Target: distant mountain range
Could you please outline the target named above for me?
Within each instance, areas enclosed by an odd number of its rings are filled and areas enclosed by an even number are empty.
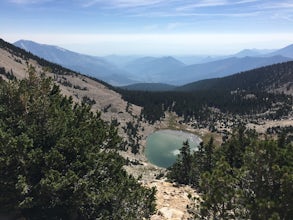
[[[76,53],[56,46],[35,43],[35,42],[25,40],[21,40],[14,43],[14,45],[32,53],[33,54],[52,62],[59,64],[65,67],[84,74],[97,78],[113,85],[124,85],[136,82],[127,78],[127,73],[120,69],[103,58]]]
[[[177,85],[182,85],[187,83],[205,79],[220,77],[230,75],[236,73],[253,69],[260,67],[278,63],[285,62],[292,60],[292,58],[289,58],[278,55],[271,57],[245,57],[241,58],[233,57],[202,64],[189,65],[179,69],[175,69],[172,71],[168,72],[168,77],[165,82],[166,83]]]
[[[285,57],[293,58],[293,44],[292,44],[290,45],[289,45],[283,48],[268,54],[266,55],[269,56],[281,55]]]
[[[254,57],[265,56],[267,54],[272,53],[276,50],[266,50],[250,49],[245,49],[231,56],[238,57],[245,57],[249,56],[250,57]],[[274,55],[281,55],[277,53],[277,54]]]
[[[243,90],[250,91],[275,91],[282,92],[293,95],[293,61],[289,61],[287,62],[279,63],[241,72],[227,76],[202,80],[186,84],[182,86],[175,86],[167,84],[157,83],[138,83],[122,87],[123,88],[129,90],[158,91],[180,91],[189,92],[201,90],[210,92],[219,90],[220,91],[226,90],[227,91],[239,91]],[[1,46],[6,50],[15,55],[9,56],[3,59],[11,59],[16,64],[9,67],[10,62],[2,61],[9,66],[4,66],[8,69],[16,68],[12,70],[18,77],[18,70],[23,72],[23,68],[18,68],[17,65],[26,65],[22,62],[12,57],[17,56],[23,57],[20,59],[28,59],[28,58],[36,60],[41,66],[48,66],[55,72],[61,74],[71,74],[69,69],[62,69],[62,68],[47,61],[28,53],[24,53],[24,51],[5,42],[0,39]],[[243,62],[246,60],[256,60],[264,65],[270,59],[277,60],[277,58],[281,59],[285,58],[277,54],[276,56],[276,51],[271,54],[275,56],[261,57],[257,59],[251,57],[237,58],[228,58],[223,60],[240,60]],[[149,60],[150,62],[167,59],[171,63],[182,65],[182,63],[178,62],[171,57],[165,57],[160,59],[139,59],[142,60]],[[289,57],[293,46],[288,46],[288,47],[281,49],[279,53],[286,53]],[[214,61],[214,63],[226,63],[222,60]],[[194,65],[187,66],[185,65],[181,68],[189,68]],[[110,88],[112,87],[99,81]],[[63,86],[62,82],[60,86]]]
[[[158,58],[152,57],[145,57],[137,59],[131,62],[124,66],[124,70],[125,70],[133,75],[132,76],[135,80],[147,82],[164,82],[164,78],[168,77],[168,72],[172,71],[174,69],[180,69],[186,65],[171,56],[168,57],[162,57]]]
[[[166,84],[155,84],[153,83],[135,84],[127,86],[121,88],[128,90],[145,91],[180,91],[189,92],[202,90],[207,91],[221,91],[225,90],[230,91],[237,90],[260,91],[280,91],[289,94],[293,95],[293,61],[283,63],[270,65],[239,73],[224,77],[218,78],[207,79],[194,82],[186,84],[182,86],[177,87]]]
[[[134,84],[137,90],[141,85],[143,90],[147,87],[145,83],[157,83],[173,85],[177,86],[205,79],[222,77],[241,72],[273,64],[285,62],[293,60],[293,44],[275,51],[269,50],[265,50],[247,49],[233,55],[224,57],[215,57],[197,56],[197,64],[187,65],[192,63],[192,56],[174,58],[170,56],[160,57],[118,56],[114,55],[103,57],[90,56],[73,52],[59,47],[49,45],[39,44],[31,41],[20,40],[13,44],[43,58],[79,72],[95,77],[108,83],[115,86],[120,86]]]

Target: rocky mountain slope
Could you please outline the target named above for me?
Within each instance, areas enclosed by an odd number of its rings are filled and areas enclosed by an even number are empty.
[[[14,77],[21,79],[27,77],[27,66],[30,65],[34,67],[38,74],[44,74],[53,79],[56,84],[60,86],[62,93],[67,96],[71,96],[75,102],[86,102],[92,104],[92,111],[102,111],[101,117],[108,122],[115,121],[116,126],[118,126],[120,136],[128,143],[135,142],[143,146],[147,135],[154,131],[155,127],[143,121],[139,122],[139,118],[141,107],[128,103],[121,98],[121,95],[112,90],[109,85],[99,80],[82,75],[70,70],[49,62],[26,52],[0,39],[0,76],[5,80],[9,80],[7,76]],[[174,219],[187,219],[189,215],[186,206],[191,202],[188,197],[187,194],[196,195],[195,191],[189,187],[181,186],[174,186],[162,180],[158,181],[156,178],[163,170],[146,162],[146,160],[142,154],[135,155],[127,151],[121,153],[124,157],[129,159],[134,162],[140,161],[138,165],[133,165],[136,163],[131,163],[125,168],[128,172],[137,177],[143,174],[142,181],[143,184],[150,187],[156,186],[158,191],[157,196],[157,203],[158,211],[151,219],[157,220]],[[134,140],[128,134],[126,127],[129,122],[135,124],[139,123],[139,132],[138,136],[142,138],[138,140]],[[178,203],[182,204],[178,207]]]
[[[134,105],[123,100],[120,94],[111,89],[112,87],[108,84],[97,79],[86,76],[47,61],[31,54],[0,39],[0,67],[3,71],[0,73],[7,72],[14,77],[21,79],[28,76],[26,72],[28,65],[32,65],[36,70],[38,74],[44,74],[52,79],[60,88],[63,94],[67,96],[71,96],[74,102],[80,103],[84,102],[91,105],[92,110],[102,112],[101,118],[117,126],[120,137],[121,136],[125,146],[130,151],[133,146],[135,146],[142,151],[144,142],[148,134],[152,132],[153,128],[146,122],[139,122],[141,107]],[[128,124],[139,127],[138,132],[142,133],[139,135],[133,136],[129,131]],[[128,152],[125,156],[145,160],[143,156],[136,156]],[[0,75],[2,77],[7,78],[4,74]]]
[[[17,50],[17,48],[1,40],[0,45],[0,66],[4,68],[20,79],[26,77],[26,70],[28,65],[34,66],[38,73],[44,73],[53,79],[55,83],[59,85],[63,93],[68,96],[72,96],[74,101],[81,102],[86,97],[96,102],[92,106],[93,111],[103,111],[106,107],[108,111],[104,111],[103,116],[106,120],[117,119],[121,123],[131,120],[134,116],[130,115],[126,110],[127,103],[122,99],[120,95],[109,88],[110,86],[100,81],[61,67],[39,58],[30,55],[21,49]],[[136,106],[133,106],[132,114],[138,116],[140,112],[140,107]],[[120,117],[117,118],[118,112]]]

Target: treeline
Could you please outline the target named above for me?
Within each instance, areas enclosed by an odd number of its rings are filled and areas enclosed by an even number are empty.
[[[119,219],[140,219],[147,218],[155,211],[155,189],[148,189],[140,185],[137,180],[127,174],[123,167],[127,163],[117,152],[120,147],[121,140],[117,133],[116,127],[105,122],[100,117],[100,113],[94,113],[90,111],[90,106],[85,104],[81,105],[73,104],[72,98],[68,98],[61,95],[59,87],[53,84],[50,79],[36,76],[34,68],[30,66],[28,72],[30,78],[19,81],[6,82],[0,78],[0,214],[12,213],[20,218],[31,219]]]
[[[291,107],[293,103],[292,97],[284,94],[276,94],[259,91],[252,92],[239,90],[234,91],[216,90],[205,90],[190,92],[155,92],[133,91],[119,89],[118,91],[126,101],[143,107],[142,114],[146,120],[152,123],[164,116],[164,111],[174,111],[178,115],[183,117],[185,122],[189,121],[191,119],[196,119],[199,121],[207,120],[210,116],[210,108],[218,108],[222,113],[231,114],[247,115],[251,114],[255,115],[269,111],[271,113],[263,116],[273,119],[277,119],[286,115],[292,110]],[[283,103],[276,111],[271,111],[271,110],[275,108],[275,103]]]
[[[216,148],[213,143],[213,138],[209,143],[200,145],[198,151],[191,152],[188,142],[184,143],[180,153],[176,162],[169,170],[168,176],[171,181],[175,181],[182,184],[188,184],[196,188],[200,192],[201,198],[194,198],[199,206],[189,207],[195,219],[249,219],[256,220],[281,219],[288,220],[292,218],[293,214],[293,144],[282,134],[277,141],[273,140],[260,140],[255,132],[251,130],[245,130],[243,126],[234,132],[231,138],[220,147]]]

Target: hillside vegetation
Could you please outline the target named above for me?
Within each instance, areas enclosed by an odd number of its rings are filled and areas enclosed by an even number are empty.
[[[88,104],[73,104],[72,98],[61,96],[59,87],[53,84],[51,80],[42,76],[37,78],[34,67],[29,66],[28,73],[28,79],[6,82],[0,79],[0,208],[0,212],[11,212],[27,219],[135,219],[147,218],[155,211],[155,189],[148,189],[141,186],[133,177],[128,175],[123,168],[126,161],[116,152],[121,146],[121,140],[117,134],[117,129],[102,120],[99,113],[92,113]]]
[[[128,91],[113,87],[102,81],[88,77],[37,57],[0,39],[0,218],[4,214],[31,219],[164,219],[176,214],[181,219],[197,218],[206,219],[289,219],[292,214],[292,154],[293,131],[292,127],[293,107],[292,88],[292,62],[275,65],[237,74],[229,77],[204,81],[203,86],[195,90],[193,85],[180,91],[164,92]],[[196,153],[190,152],[188,142],[184,144],[178,159],[169,172],[169,180],[188,185],[181,186],[165,181],[165,171],[147,163],[142,153],[147,135],[157,129],[174,128],[207,135]],[[262,127],[264,136],[259,136],[252,131],[244,129],[230,131],[242,124]],[[275,138],[279,133],[279,141],[270,140],[270,134]],[[155,211],[155,196],[157,200],[157,213],[150,217]],[[156,186],[160,192],[156,193],[152,186]],[[196,192],[200,192],[200,196],[195,198]],[[269,123],[264,126],[266,120],[274,123]],[[214,143],[222,144],[214,147]]]
[[[201,197],[193,198],[199,206],[189,207],[195,219],[253,219],[268,220],[281,219],[288,220],[292,218],[293,214],[293,202],[292,198],[293,188],[293,144],[288,140],[284,134],[280,135],[278,141],[272,140],[260,140],[254,131],[240,127],[233,133],[231,138],[224,143],[221,147],[216,148],[213,144],[213,139],[210,139],[209,143],[200,146],[198,151],[191,151],[188,142],[184,143],[182,147],[176,163],[171,167],[168,175],[170,180],[183,184],[191,185],[201,193]]]
[[[100,116],[108,122],[115,121],[118,128],[118,133],[123,139],[125,149],[134,147],[139,149],[139,141],[138,137],[131,137],[130,133],[128,133],[127,124],[131,123],[135,125],[140,114],[141,108],[126,102],[122,99],[120,94],[112,90],[112,86],[98,79],[83,75],[38,57],[0,39],[0,74],[6,79],[10,77],[19,79],[23,79],[27,77],[26,69],[28,65],[32,65],[35,68],[38,75],[43,74],[47,77],[51,77],[55,84],[59,86],[62,94],[66,95],[67,97],[71,96],[74,102],[79,103],[88,103],[93,111],[100,111],[104,113]]]

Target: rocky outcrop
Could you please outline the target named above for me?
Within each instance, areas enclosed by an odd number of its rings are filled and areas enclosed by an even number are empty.
[[[157,187],[157,213],[151,217],[151,220],[186,220],[192,217],[188,212],[188,208],[187,207],[191,206],[192,200],[191,202],[190,197],[194,197],[197,196],[196,191],[189,186],[181,185],[177,185],[170,183],[165,180],[156,180],[147,184],[147,186],[152,187]]]

